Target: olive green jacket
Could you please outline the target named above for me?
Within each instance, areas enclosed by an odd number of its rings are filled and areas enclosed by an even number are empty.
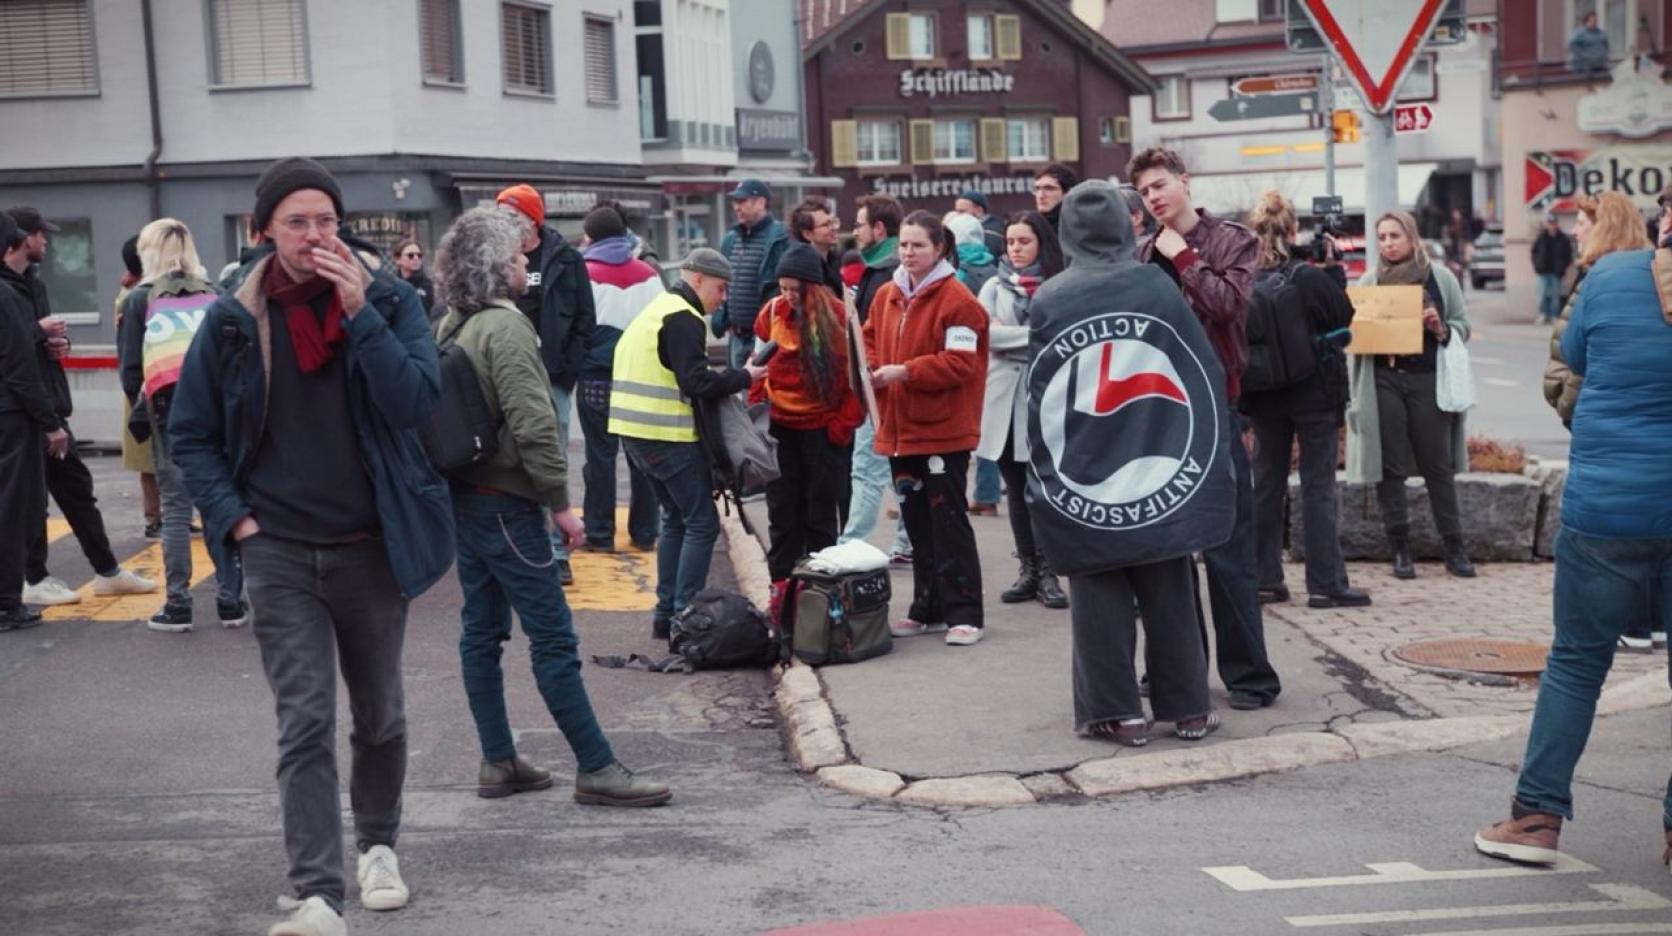
[[[473,367],[491,416],[499,423],[498,452],[486,462],[456,474],[459,480],[531,500],[555,511],[569,508],[566,459],[561,443],[550,381],[540,354],[540,341],[529,319],[508,301],[498,301],[470,314],[452,341],[463,350]],[[461,322],[460,314],[450,309],[436,324],[437,341],[445,340]]]

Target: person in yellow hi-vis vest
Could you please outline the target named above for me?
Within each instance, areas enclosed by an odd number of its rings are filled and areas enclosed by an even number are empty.
[[[640,312],[624,331],[615,350],[607,431],[620,437],[629,460],[650,479],[661,511],[661,533],[657,549],[657,602],[653,615],[653,637],[666,640],[671,619],[705,584],[720,523],[714,502],[711,466],[699,443],[698,415],[692,399],[718,399],[744,390],[765,376],[764,365],[716,369],[708,365],[705,315],[724,301],[732,271],[728,259],[711,248],[697,248],[681,263],[681,280]]]

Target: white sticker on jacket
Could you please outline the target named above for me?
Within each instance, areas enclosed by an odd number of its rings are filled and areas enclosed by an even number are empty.
[[[975,330],[965,326],[953,326],[946,331],[945,349],[948,350],[975,353],[978,349],[978,336]]]

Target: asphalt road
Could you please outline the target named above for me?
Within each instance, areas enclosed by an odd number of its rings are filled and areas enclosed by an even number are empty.
[[[1542,380],[1549,353],[1550,327],[1533,323],[1535,317],[1530,310],[1509,309],[1502,289],[1468,290],[1468,309],[1475,332],[1469,344],[1479,398],[1478,406],[1468,414],[1469,433],[1523,445],[1530,454],[1553,458],[1565,458],[1568,450],[1568,433],[1542,396]]]

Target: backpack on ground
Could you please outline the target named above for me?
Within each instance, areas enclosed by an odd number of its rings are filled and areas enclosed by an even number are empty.
[[[440,376],[440,395],[420,430],[421,442],[433,466],[444,475],[453,475],[492,458],[497,452],[499,426],[491,416],[474,367],[463,349],[456,344],[456,337],[471,319],[467,314],[438,344],[438,360]]]
[[[1265,392],[1281,389],[1303,381],[1317,372],[1319,365],[1314,327],[1295,282],[1296,264],[1292,263],[1258,273],[1247,308],[1246,325],[1248,360],[1240,382],[1244,392]]]
[[[814,666],[857,662],[889,653],[893,649],[888,616],[892,585],[887,568],[861,572],[830,574],[814,571],[805,560],[795,567],[782,613],[782,640],[793,657]]]
[[[674,615],[670,622],[669,650],[689,670],[767,666],[777,660],[778,654],[769,628],[767,616],[741,595],[720,589],[702,589],[694,595],[689,605]]]

